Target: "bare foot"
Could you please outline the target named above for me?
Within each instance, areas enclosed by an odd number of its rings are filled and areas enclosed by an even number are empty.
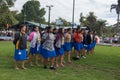
[[[15,70],[19,70],[18,66],[17,68],[16,66]]]
[[[68,61],[69,64],[73,63],[71,62],[73,61]]]
[[[62,67],[64,67],[64,65],[62,64],[59,65]]]
[[[60,66],[57,64],[54,66],[58,68]]]
[[[26,70],[28,68],[22,67],[22,69]]]
[[[37,64],[35,65],[39,66],[41,65]]]
[[[30,64],[30,66],[35,66],[32,64]]]
[[[64,64],[67,62],[63,61],[63,65]]]

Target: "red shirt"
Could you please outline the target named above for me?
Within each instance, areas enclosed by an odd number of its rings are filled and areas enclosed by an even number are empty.
[[[74,33],[73,36],[73,40],[74,38],[75,42],[81,42],[82,40],[82,34],[78,33]]]

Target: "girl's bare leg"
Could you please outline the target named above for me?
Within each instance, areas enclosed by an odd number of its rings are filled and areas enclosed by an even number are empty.
[[[63,67],[64,67],[63,63],[64,57],[64,55],[61,55],[60,58],[60,66]]]
[[[14,66],[17,71],[19,69],[18,65],[17,67],[18,61],[15,60],[14,62]]]
[[[55,66],[58,67],[59,67],[58,60],[59,56],[56,56],[55,61]]]
[[[36,54],[35,57],[35,63],[37,66],[41,66],[38,64],[38,56],[40,55]]]
[[[22,63],[21,67],[23,68],[21,69],[26,69],[25,66],[25,60],[23,60]]]
[[[31,54],[30,53],[29,58],[30,66],[34,66],[32,62],[32,59],[33,55]]]

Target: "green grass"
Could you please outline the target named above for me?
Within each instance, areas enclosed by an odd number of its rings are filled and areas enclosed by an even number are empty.
[[[30,67],[27,62],[26,64],[27,70],[17,70],[19,71],[14,70],[13,65],[13,63],[14,47],[12,43],[13,42],[0,42],[0,80],[120,80],[120,47],[102,46],[97,46],[95,50],[95,54],[91,55],[88,55],[86,59],[82,59],[78,61],[74,61],[74,63],[72,64],[65,64],[65,67],[63,68],[58,68],[58,69],[54,71],[48,70],[50,69],[45,70],[42,65],[39,67]]]

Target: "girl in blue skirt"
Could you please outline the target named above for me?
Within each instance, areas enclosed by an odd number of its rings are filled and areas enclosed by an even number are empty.
[[[76,29],[72,29],[71,38],[71,52],[75,53],[73,52],[75,52],[74,47],[74,43],[75,41],[73,37],[74,33],[76,33]]]
[[[80,28],[78,27],[76,32],[73,34],[74,44],[75,53],[74,54],[73,60],[79,60],[79,56],[78,55],[81,49],[82,36],[82,34],[80,32]]]
[[[71,58],[70,60],[71,56],[71,28],[70,28],[68,29],[67,30],[67,31],[65,35],[65,40],[64,49],[68,56],[67,55],[68,59],[68,63],[71,63]]]
[[[86,54],[84,44],[83,43],[84,39],[83,35],[85,31],[86,30],[81,29],[83,30],[80,30],[81,39],[80,46],[81,50],[80,51],[80,55],[82,58],[86,58]]]
[[[50,59],[50,69],[54,70],[55,69],[54,64],[55,59],[56,55],[55,48],[54,47],[54,43],[55,37],[53,33],[53,28],[52,27],[48,27],[47,33],[43,34],[42,39],[43,44],[42,45],[42,54],[44,67],[46,70],[47,66],[48,59]]]
[[[94,53],[94,49],[96,45],[97,41],[96,38],[97,40],[96,31],[94,31],[92,32],[93,40],[91,44],[92,48],[91,53],[93,54]]]
[[[26,49],[27,47],[26,43],[27,45],[27,36],[25,32],[26,32],[26,26],[25,25],[21,25],[20,28],[20,32],[15,34],[15,36],[13,42],[15,46],[14,60],[14,66],[17,71],[19,68],[17,64],[18,64],[18,61],[22,61],[21,69],[22,67],[22,69],[26,69],[25,66],[25,61],[27,57]]]
[[[59,67],[58,61],[59,55],[60,57],[60,66],[63,67],[64,67],[64,63],[63,65],[64,59],[64,47],[63,49],[64,41],[64,29],[62,28],[61,27],[58,31],[57,35],[56,36],[55,45],[57,57],[56,55],[56,67]]]
[[[92,42],[91,31],[87,32],[89,33],[85,32],[86,33],[82,36],[84,36],[83,42],[84,46],[84,48],[87,52],[87,54],[90,54],[92,48],[91,44]]]
[[[30,46],[30,55],[29,56],[30,66],[33,66],[32,61],[33,55],[35,55],[35,63],[38,67],[39,66],[38,61],[38,54],[42,53],[41,52],[41,43],[40,43],[41,41],[41,37],[39,31],[39,29],[36,25],[34,28],[33,26],[33,31],[31,32],[29,36]]]

